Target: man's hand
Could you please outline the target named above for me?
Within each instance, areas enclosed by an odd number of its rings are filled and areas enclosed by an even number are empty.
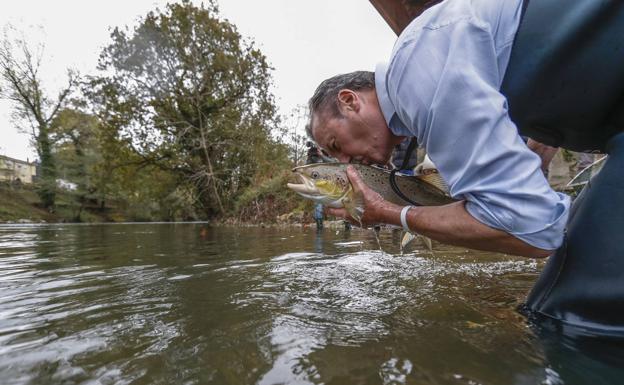
[[[359,222],[355,219],[351,217],[345,209],[337,209],[329,208],[326,210],[327,214],[345,218],[354,224],[365,227],[376,224],[383,223],[383,214],[388,209],[394,205],[385,200],[381,195],[370,188],[365,184],[356,169],[352,166],[348,166],[346,172],[350,182],[353,187],[354,193],[358,200],[363,203],[363,212],[361,220]]]
[[[545,175],[548,176],[549,166],[551,162],[558,150],[558,148],[549,146],[541,143],[529,138],[527,142],[527,147],[539,156],[542,162],[541,167],[542,170]]]
[[[407,214],[407,223],[413,231],[430,238],[448,244],[482,250],[494,251],[537,258],[548,256],[553,251],[536,248],[503,231],[484,225],[469,214],[465,207],[465,201],[459,201],[443,206],[421,206],[411,209]],[[365,184],[356,170],[351,165],[347,170],[347,175],[354,189],[363,202],[364,212],[361,219],[362,226],[369,226],[375,224],[382,223],[401,226],[400,219],[401,207],[385,200]],[[355,224],[359,224],[355,219],[350,217],[345,209],[327,209],[328,214],[346,218]]]

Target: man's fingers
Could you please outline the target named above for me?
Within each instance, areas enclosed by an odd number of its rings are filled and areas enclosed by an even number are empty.
[[[363,181],[357,170],[352,166],[348,166],[347,169],[347,175],[351,183],[354,187],[356,191],[362,191],[367,187],[365,183]]]
[[[326,214],[331,216],[340,217],[350,222],[351,224],[358,225],[355,220],[351,217],[345,209],[330,208],[326,208],[325,211]]]
[[[346,216],[346,210],[342,209],[332,208],[326,208],[324,212],[328,215],[336,216],[345,218],[344,217]]]

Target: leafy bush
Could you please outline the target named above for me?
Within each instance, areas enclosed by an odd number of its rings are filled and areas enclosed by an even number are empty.
[[[295,193],[287,188],[286,185],[291,175],[289,171],[284,171],[279,174],[247,188],[236,201],[233,215],[238,221],[256,223],[272,223],[276,222],[278,216],[295,211],[296,212],[310,212],[312,207],[309,201],[304,200]]]

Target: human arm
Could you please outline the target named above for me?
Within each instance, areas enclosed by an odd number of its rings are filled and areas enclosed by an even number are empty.
[[[441,206],[428,206],[414,207],[407,212],[407,223],[410,229],[415,232],[444,243],[474,249],[501,252],[535,258],[545,257],[551,254],[551,251],[534,247],[503,231],[492,228],[480,222],[467,212],[464,200],[447,205]],[[402,207],[385,200],[363,182],[356,170],[352,167],[348,167],[347,174],[354,189],[355,194],[361,195],[364,203],[364,212],[360,222],[365,226],[382,223],[400,226],[400,214]],[[327,209],[328,214],[349,218],[348,214],[345,209]]]
[[[393,132],[397,134],[417,136],[449,187],[452,197],[465,200],[463,208],[478,222],[488,227],[499,230],[538,249],[553,250],[561,246],[569,205],[569,198],[552,190],[540,169],[541,160],[523,142],[509,116],[505,97],[499,91],[502,73],[498,65],[498,54],[490,29],[472,19],[463,19],[435,29],[423,29],[399,47],[387,71],[387,92],[398,118],[410,132]]]
[[[551,162],[558,150],[558,148],[549,146],[529,138],[527,142],[527,147],[539,156],[541,160],[541,169],[544,175],[548,175],[549,166]]]

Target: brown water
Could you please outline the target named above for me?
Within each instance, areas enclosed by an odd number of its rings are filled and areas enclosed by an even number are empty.
[[[398,248],[399,234],[381,231],[381,252],[372,232],[327,230],[319,234],[313,229],[212,228],[202,224],[121,224],[115,225],[88,225],[0,226],[0,384],[547,384],[616,383],[621,377],[618,346],[599,345],[586,351],[577,339],[538,337],[516,310],[537,276],[540,265],[530,260],[476,252],[436,245],[433,255],[416,246],[401,256]]]

